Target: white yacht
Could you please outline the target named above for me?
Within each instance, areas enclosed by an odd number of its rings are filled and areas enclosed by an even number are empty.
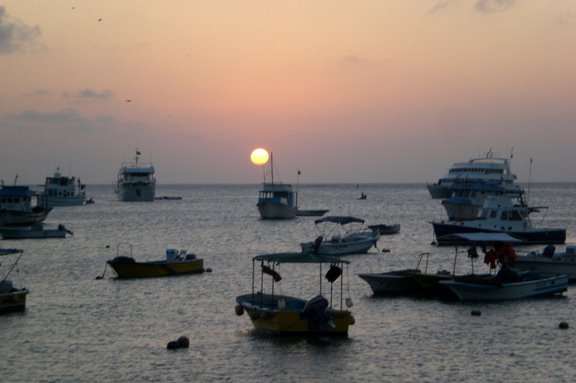
[[[39,193],[41,204],[47,207],[64,206],[76,206],[85,204],[86,198],[85,185],[80,182],[80,179],[76,179],[76,177],[67,177],[61,175],[59,168],[57,168],[52,177],[46,177],[43,192]]]
[[[434,184],[427,184],[428,189],[432,198],[437,199],[442,199],[449,198],[452,192],[451,187],[460,182],[473,183],[484,182],[495,183],[503,187],[505,191],[510,190],[516,192],[518,191],[518,187],[515,183],[517,176],[510,171],[510,160],[506,158],[495,157],[490,149],[484,157],[473,158],[466,162],[457,162],[452,165],[446,175],[441,178]]]
[[[154,201],[155,197],[155,192],[156,180],[154,175],[155,171],[151,163],[140,163],[138,158],[141,154],[137,149],[135,157],[133,162],[122,164],[118,174],[117,185],[115,192],[118,194],[118,200],[126,202],[137,201]]]

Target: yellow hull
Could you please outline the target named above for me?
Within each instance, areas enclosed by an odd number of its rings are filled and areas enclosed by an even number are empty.
[[[177,262],[158,261],[144,262],[132,262],[134,263],[108,261],[108,263],[114,270],[118,276],[118,278],[142,278],[161,277],[199,273],[204,272],[203,263],[203,259],[194,259],[196,260]]]
[[[26,297],[29,292],[27,289],[22,289],[20,290],[14,291],[7,293],[0,293],[0,313],[12,312],[17,311],[25,311]]]
[[[282,334],[305,334],[309,335],[322,334],[347,334],[350,325],[354,324],[355,320],[349,310],[338,310],[328,309],[330,319],[329,324],[325,323],[321,324],[309,319],[304,311],[304,305],[305,301],[288,297],[274,297],[274,309],[269,305],[269,301],[262,304],[258,304],[259,296],[254,299],[249,298],[250,294],[237,298],[239,305],[237,308],[237,314],[241,315],[245,313],[250,319],[256,329],[266,332]],[[286,299],[288,308],[277,308],[278,299]],[[293,304],[300,307],[289,307]]]

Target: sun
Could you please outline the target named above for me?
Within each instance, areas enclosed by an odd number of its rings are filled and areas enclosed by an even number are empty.
[[[262,148],[258,148],[254,150],[253,150],[250,156],[251,162],[256,165],[263,165],[267,163],[269,159],[269,154],[267,150]]]

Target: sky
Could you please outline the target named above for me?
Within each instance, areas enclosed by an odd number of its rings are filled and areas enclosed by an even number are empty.
[[[6,183],[41,184],[56,168],[89,184],[113,184],[121,164],[132,159],[137,148],[142,153],[141,161],[152,162],[160,184],[261,183],[265,169],[249,162],[252,149],[262,146],[273,153],[275,178],[293,184],[300,169],[299,183],[391,183],[434,182],[454,163],[493,152],[506,158],[513,154],[512,169],[520,182],[576,182],[576,0],[310,0],[304,1],[256,0],[0,0],[0,179]]]

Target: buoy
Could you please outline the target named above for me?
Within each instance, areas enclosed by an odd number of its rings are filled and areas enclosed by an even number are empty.
[[[211,273],[212,271],[212,269],[211,268],[207,268],[206,267],[205,272]]]
[[[564,322],[564,321],[559,323],[559,328],[562,329],[568,329],[569,327],[569,326],[568,322]]]
[[[351,298],[349,297],[347,298],[346,299],[346,307],[349,308],[353,307],[353,302]]]
[[[181,336],[176,340],[174,341],[170,341],[167,345],[167,349],[171,349],[188,348],[189,346],[189,339],[185,336]]]
[[[472,316],[481,316],[481,311],[479,310],[472,310],[471,313]]]
[[[242,306],[238,305],[235,306],[235,311],[236,315],[241,316],[244,314],[244,308]]]
[[[355,320],[354,316],[350,315],[349,320],[349,325],[353,325],[355,324]]]
[[[390,252],[390,249],[384,248],[380,251],[383,253],[386,253]]]

